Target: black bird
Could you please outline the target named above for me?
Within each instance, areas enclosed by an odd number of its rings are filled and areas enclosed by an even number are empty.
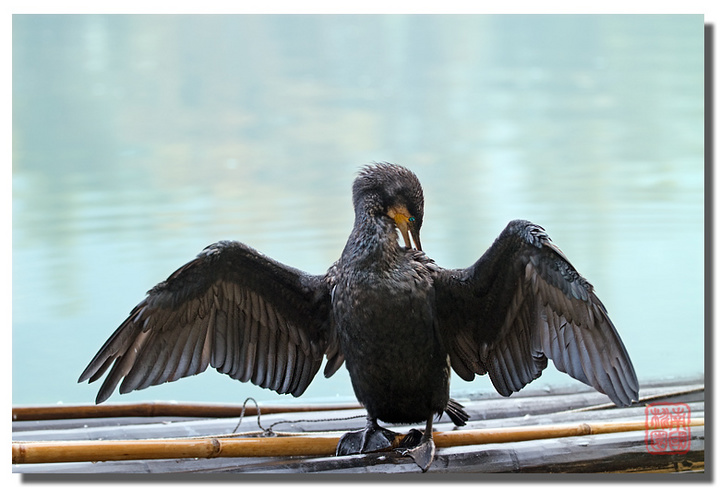
[[[395,434],[379,426],[377,420],[393,423],[426,423],[424,433],[405,437],[403,453],[411,455],[424,472],[433,460],[432,424],[434,416],[447,412],[455,424],[463,425],[468,417],[460,405],[449,398],[450,368],[466,381],[487,373],[498,392],[506,397],[540,376],[550,357],[559,370],[607,395],[617,405],[626,406],[638,399],[638,381],[626,349],[591,284],[577,272],[540,226],[521,220],[511,221],[479,261],[465,269],[442,269],[422,252],[419,234],[423,222],[424,200],[422,188],[414,173],[398,165],[383,163],[363,167],[353,185],[354,226],[340,258],[324,275],[310,275],[280,263],[239,242],[223,241],[211,245],[152,289],[100,349],[78,380],[96,381],[110,368],[95,401],[105,402],[120,382],[120,394],[203,372],[210,365],[233,378],[299,397],[308,387],[326,356],[325,377],[331,376],[345,361],[356,396],[368,412],[366,429],[342,436],[337,454],[367,452],[389,447]]]

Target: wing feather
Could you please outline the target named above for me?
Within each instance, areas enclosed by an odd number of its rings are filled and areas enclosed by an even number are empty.
[[[215,327],[217,323],[217,309],[212,309],[210,314],[209,325],[206,329],[204,339],[198,343],[199,351],[194,352],[193,357],[193,364],[191,368],[195,371],[202,372],[206,370],[210,363],[212,354],[213,336]]]
[[[206,332],[212,324],[207,321],[209,314],[200,321],[188,328],[188,335],[184,346],[177,361],[178,365],[171,375],[162,379],[162,382],[171,381],[175,381],[179,379],[193,374],[193,372],[200,372],[199,368],[201,364],[201,355],[206,337]]]
[[[287,346],[289,343],[287,335],[284,331],[279,331],[279,336],[276,343],[275,368],[274,366],[275,376],[272,384],[269,388],[275,391],[281,390],[283,380],[285,377],[285,367],[288,363],[288,357]]]
[[[297,362],[296,364],[297,352],[297,344],[292,342],[288,342],[287,347],[287,362],[285,368],[284,381],[280,390],[282,392],[290,392],[293,379],[296,370]]]
[[[266,366],[266,373],[263,385],[264,388],[270,388],[274,383],[276,372],[276,367],[277,351],[276,346],[278,338],[278,332],[277,328],[273,328],[269,333],[265,358]]]
[[[175,376],[179,378],[184,376],[184,372],[188,369],[192,353],[188,354],[188,350],[194,350],[194,341],[193,334],[196,329],[195,325],[194,324],[181,327],[175,345],[169,344],[156,346],[155,350],[162,351],[165,357],[164,362],[155,362],[160,364],[160,367],[165,363],[165,368],[153,367],[158,370],[158,375],[153,377],[149,376],[144,387],[159,384],[171,380]],[[166,353],[170,351],[169,355]]]
[[[243,316],[243,320],[238,320],[238,324],[242,324],[242,330],[243,336],[241,344],[234,338],[233,346],[232,350],[233,354],[231,365],[230,375],[242,382],[246,382],[251,381],[255,363],[255,357],[257,346],[257,337],[253,339],[254,333],[254,326],[252,321],[251,314],[246,315],[235,309],[236,314]],[[242,344],[242,348],[237,345]]]
[[[306,358],[301,355],[296,356],[296,367],[293,373],[293,378],[289,388],[290,392],[295,392],[298,388],[302,379],[303,375],[303,370],[305,367],[306,362]]]
[[[259,328],[256,327],[252,329],[257,335],[257,341],[255,361],[255,365],[252,380],[253,384],[263,387],[265,387],[265,380],[267,372],[266,356],[268,352],[268,348],[270,329],[269,327]],[[262,306],[259,303],[256,307],[258,308],[258,315],[260,316],[260,310]],[[253,324],[261,324],[256,322]]]

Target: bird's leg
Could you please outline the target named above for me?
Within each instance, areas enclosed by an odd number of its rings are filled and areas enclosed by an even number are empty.
[[[338,443],[336,450],[336,455],[345,455],[365,453],[384,450],[392,447],[397,434],[378,425],[376,419],[368,415],[365,429],[358,431],[345,433]]]
[[[434,460],[435,450],[435,446],[432,435],[432,428],[433,418],[432,415],[427,419],[425,430],[421,436],[419,430],[411,430],[409,434],[401,441],[400,448],[398,448],[399,453],[406,456],[410,456],[421,469],[425,472]]]

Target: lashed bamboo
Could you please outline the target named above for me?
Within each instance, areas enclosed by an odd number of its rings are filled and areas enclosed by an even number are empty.
[[[334,453],[339,436],[291,436],[267,438],[230,438],[216,437],[140,440],[67,441],[63,442],[12,442],[12,464],[34,463],[81,462],[181,458],[309,456],[326,456]],[[644,422],[631,422],[586,423],[566,425],[519,427],[499,429],[460,430],[449,432],[439,432],[434,434],[435,443],[439,448],[457,446],[553,438],[643,430],[647,427]],[[704,418],[692,419],[689,426],[704,426]]]

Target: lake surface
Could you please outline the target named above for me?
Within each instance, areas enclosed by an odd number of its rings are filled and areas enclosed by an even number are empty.
[[[13,404],[92,402],[99,386],[75,383],[91,357],[147,291],[207,245],[222,239],[240,240],[285,263],[320,275],[338,258],[352,225],[350,187],[359,167],[372,161],[389,161],[410,167],[424,184],[426,204],[422,240],[425,251],[443,267],[465,267],[476,261],[511,219],[526,218],[543,226],[580,272],[593,284],[626,344],[641,382],[658,378],[696,376],[704,372],[704,179],[703,16],[20,16],[13,19],[13,326]],[[276,402],[293,400],[208,370],[201,375],[122,396],[115,394],[110,401],[160,400],[241,402],[247,397]],[[345,368],[327,380],[320,373],[302,398],[307,401],[353,399]],[[581,385],[550,366],[532,387]],[[468,383],[454,379],[453,395],[493,390],[488,377]]]

